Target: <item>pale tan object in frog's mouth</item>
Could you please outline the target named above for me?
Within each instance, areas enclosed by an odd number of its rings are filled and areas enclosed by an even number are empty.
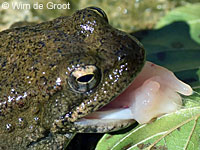
[[[86,117],[88,119],[134,119],[141,124],[150,122],[154,118],[162,115],[168,113],[173,112],[181,108],[182,104],[182,98],[178,93],[185,95],[191,95],[193,92],[192,88],[188,85],[179,80],[172,72],[165,68],[152,63],[147,61],[145,65],[142,70],[130,86],[121,94],[118,97],[98,111],[91,114]]]

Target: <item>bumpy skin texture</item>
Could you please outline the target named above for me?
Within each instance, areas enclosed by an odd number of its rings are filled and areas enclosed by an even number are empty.
[[[36,25],[6,30],[0,33],[0,149],[7,149],[11,150],[18,149],[64,149],[64,142],[67,138],[64,134],[68,132],[83,132],[90,129],[79,128],[74,122],[84,116],[100,108],[109,102],[123,91],[131,82],[144,65],[144,50],[137,40],[125,33],[111,27],[102,16],[90,8],[86,8],[75,13],[71,16],[58,18],[52,21],[46,22]],[[68,83],[71,72],[76,68],[82,66],[89,65],[95,65],[100,71],[99,77],[100,81],[95,87],[86,92],[76,92]]]

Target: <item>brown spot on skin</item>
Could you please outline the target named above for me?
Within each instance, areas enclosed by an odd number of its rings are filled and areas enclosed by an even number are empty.
[[[110,139],[113,135],[108,135],[110,136],[106,137],[106,140]]]
[[[150,144],[151,143],[145,144],[141,143],[143,144],[139,144],[136,146],[140,149],[143,149],[149,146]]]
[[[129,144],[123,147],[123,148],[121,149],[126,150],[132,146],[132,143],[129,143]]]
[[[149,150],[167,150],[169,149],[165,146],[154,146]]]

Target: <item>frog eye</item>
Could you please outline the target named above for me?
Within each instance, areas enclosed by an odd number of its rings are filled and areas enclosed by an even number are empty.
[[[108,19],[106,13],[101,9],[97,7],[87,7],[90,9],[96,12],[106,20],[107,23],[108,21]]]
[[[81,93],[86,92],[95,88],[98,84],[100,82],[101,76],[100,70],[95,66],[93,65],[86,65],[88,66],[79,67],[75,68],[71,73],[68,82],[71,88],[76,91],[81,92]]]

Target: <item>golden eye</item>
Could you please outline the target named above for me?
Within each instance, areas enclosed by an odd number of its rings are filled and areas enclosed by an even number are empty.
[[[86,92],[91,90],[95,88],[99,83],[101,78],[101,74],[99,69],[96,66],[92,65],[85,65],[87,66],[79,67],[75,68],[71,73],[68,82],[71,88],[75,91],[81,92]]]
[[[108,21],[108,19],[106,14],[101,8],[95,7],[87,7],[90,9],[94,11],[101,16],[106,20],[107,23]]]

